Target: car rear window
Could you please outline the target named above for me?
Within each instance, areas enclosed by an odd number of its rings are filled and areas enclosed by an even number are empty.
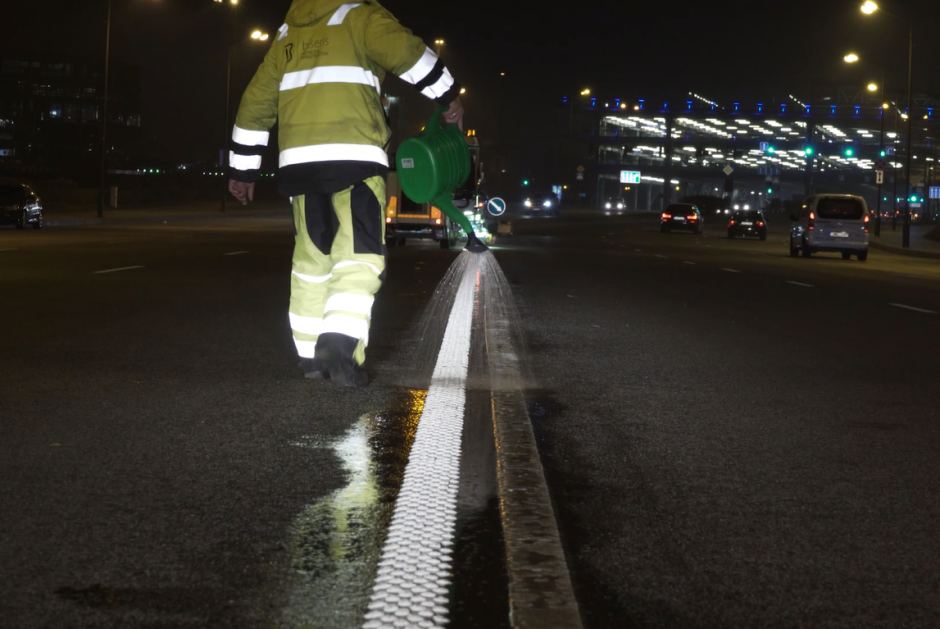
[[[861,201],[857,199],[827,198],[821,198],[817,206],[817,213],[820,218],[824,219],[847,220],[862,220],[864,215],[864,207]]]
[[[694,206],[688,205],[672,205],[667,208],[666,212],[673,214],[680,214],[682,213],[691,214],[695,212]]]
[[[747,220],[762,220],[760,213],[756,211],[738,211],[734,213],[734,217],[738,219]]]
[[[0,185],[0,201],[7,203],[21,201],[25,196],[23,188],[17,185],[2,184],[4,185]]]

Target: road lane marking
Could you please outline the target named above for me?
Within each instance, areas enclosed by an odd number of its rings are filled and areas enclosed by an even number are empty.
[[[129,239],[125,239],[121,240],[107,241],[106,244],[117,244],[130,242],[133,240]]]
[[[935,311],[933,311],[906,305],[897,303],[890,303],[889,305],[896,307],[913,311],[926,314],[939,314]]]
[[[684,264],[691,265],[696,265],[696,263],[694,262],[688,261],[684,261]]]
[[[137,269],[144,268],[144,266],[127,266],[129,267],[124,267],[112,269],[96,271],[95,270],[94,274],[105,274]]]
[[[234,256],[247,254],[250,252],[248,251],[234,251],[236,252],[232,252],[223,254],[225,256]]]
[[[655,254],[655,257],[663,259],[668,259],[667,256],[662,255],[658,254]]]
[[[15,248],[6,248],[4,249],[0,249],[0,252],[9,251],[16,251],[19,249]]]
[[[642,249],[635,249],[636,252],[642,252]]]
[[[733,269],[727,268],[722,268],[722,270],[733,273],[739,273],[742,271]]]
[[[815,287],[814,285],[795,281],[785,281],[786,283],[798,286],[807,287]]]
[[[465,254],[471,257],[454,301],[396,504],[376,576],[364,627],[368,629],[397,626],[442,627],[448,623],[448,587],[451,581],[453,539],[456,521],[456,505],[460,471],[460,459],[473,315],[480,270],[477,254]]]

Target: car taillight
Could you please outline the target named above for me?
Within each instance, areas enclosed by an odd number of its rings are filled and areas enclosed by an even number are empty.
[[[814,212],[810,212],[809,216],[808,229],[810,230],[814,230],[814,226],[815,216]]]
[[[697,216],[693,215],[689,215],[691,216],[687,216],[687,220],[697,220]]]
[[[733,220],[731,220],[728,226],[731,227],[735,225],[737,223]]]
[[[663,213],[662,215],[662,219],[667,220],[672,218],[673,217],[669,214]]]
[[[864,223],[868,223],[870,222],[870,218],[868,214],[867,213],[864,217],[863,221]]]
[[[758,222],[758,226],[761,227],[765,226],[764,225],[764,223],[762,222]]]
[[[435,220],[435,222],[438,226],[439,225],[442,223],[442,220],[439,218]]]

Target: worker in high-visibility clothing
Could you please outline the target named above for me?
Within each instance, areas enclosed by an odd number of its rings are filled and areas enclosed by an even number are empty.
[[[269,140],[269,130],[278,122],[280,192],[292,198],[295,233],[289,316],[294,340],[306,378],[329,378],[338,386],[364,386],[369,381],[361,366],[365,360],[373,302],[385,273],[385,185],[388,168],[387,146],[390,134],[382,104],[381,83],[387,71],[414,85],[423,94],[446,108],[445,122],[462,126],[463,110],[459,98],[460,87],[438,56],[374,0],[343,4],[340,0],[294,0],[265,58],[243,96],[235,122],[230,155],[229,191],[244,204],[253,199],[255,182],[260,175],[261,155]]]

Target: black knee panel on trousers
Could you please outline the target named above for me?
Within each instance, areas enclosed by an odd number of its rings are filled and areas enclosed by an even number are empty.
[[[350,199],[354,232],[354,252],[358,254],[369,254],[384,255],[384,239],[382,234],[384,217],[382,208],[373,191],[365,182],[354,184]]]
[[[339,223],[333,209],[331,195],[329,194],[318,193],[304,195],[304,217],[309,238],[320,252],[326,255],[330,255],[332,246],[339,228]]]

